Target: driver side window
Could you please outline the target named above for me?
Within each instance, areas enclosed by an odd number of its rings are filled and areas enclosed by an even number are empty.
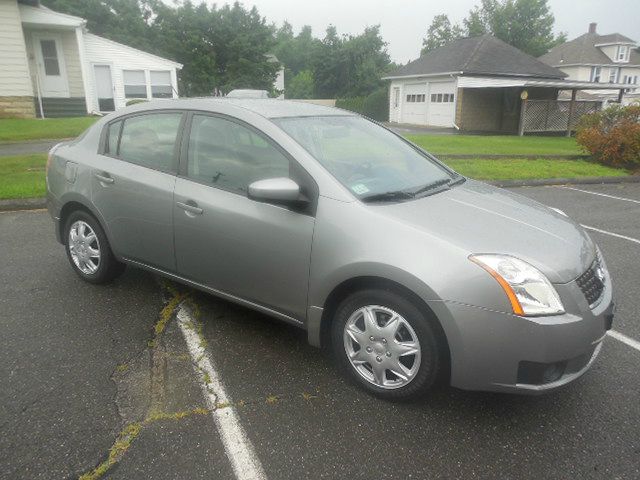
[[[220,117],[194,114],[191,125],[187,161],[187,176],[192,179],[234,192],[247,194],[249,184],[262,179],[281,177],[289,177],[290,160],[265,138],[247,127]]]

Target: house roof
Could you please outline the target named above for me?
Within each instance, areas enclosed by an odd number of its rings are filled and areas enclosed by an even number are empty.
[[[54,11],[42,6],[31,6],[21,3],[18,5],[22,24],[26,24],[43,26],[75,28],[86,24],[86,20],[82,18],[57,12]]]
[[[386,79],[413,76],[456,73],[463,75],[517,76],[559,79],[566,77],[565,73],[544,63],[512,46],[490,35],[485,35],[478,37],[469,37],[456,40],[423,55],[415,61],[411,62],[388,75]]]
[[[183,65],[174,61],[124,44],[93,34],[87,32],[83,35],[87,41],[93,42],[99,44],[110,44],[120,49],[129,51],[136,55],[142,55],[173,66],[178,69],[182,69]]]
[[[600,35],[596,33],[586,33],[576,38],[555,47],[546,54],[541,56],[539,60],[549,65],[555,66],[570,65],[591,65],[612,64],[613,60],[606,55],[602,50],[594,45],[618,43],[630,43],[635,44],[635,42],[620,34]],[[640,54],[636,49],[632,49],[630,56],[629,64],[636,65],[640,64]]]

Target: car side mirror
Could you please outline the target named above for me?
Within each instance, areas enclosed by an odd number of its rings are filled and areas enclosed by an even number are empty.
[[[278,178],[272,178],[255,181],[249,185],[249,198],[255,200],[269,203],[290,204],[297,204],[304,203],[305,199],[301,194],[299,185],[290,178],[282,177]]]

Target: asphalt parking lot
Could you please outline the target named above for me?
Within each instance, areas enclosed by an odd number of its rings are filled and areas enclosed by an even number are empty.
[[[55,242],[48,213],[40,211],[0,213],[0,304],[2,315],[0,417],[0,478],[75,478],[104,465],[104,478],[213,478],[298,479],[473,478],[640,479],[640,350],[636,342],[640,342],[640,184],[596,186],[519,188],[514,191],[560,209],[585,226],[602,250],[612,273],[618,310],[614,325],[617,337],[608,336],[599,359],[587,374],[563,390],[546,396],[529,397],[440,389],[420,403],[392,404],[374,399],[340,377],[325,354],[307,345],[305,332],[212,297],[171,284],[131,268],[113,284],[103,288],[85,284],[70,270],[62,247]]]

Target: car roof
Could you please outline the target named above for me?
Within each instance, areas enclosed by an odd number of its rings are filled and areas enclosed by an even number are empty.
[[[138,103],[120,112],[124,113],[136,111],[175,108],[206,110],[216,112],[231,105],[235,107],[250,111],[266,118],[300,117],[309,116],[354,116],[353,112],[331,107],[299,101],[272,99],[217,98],[216,97],[204,98],[170,99]]]

